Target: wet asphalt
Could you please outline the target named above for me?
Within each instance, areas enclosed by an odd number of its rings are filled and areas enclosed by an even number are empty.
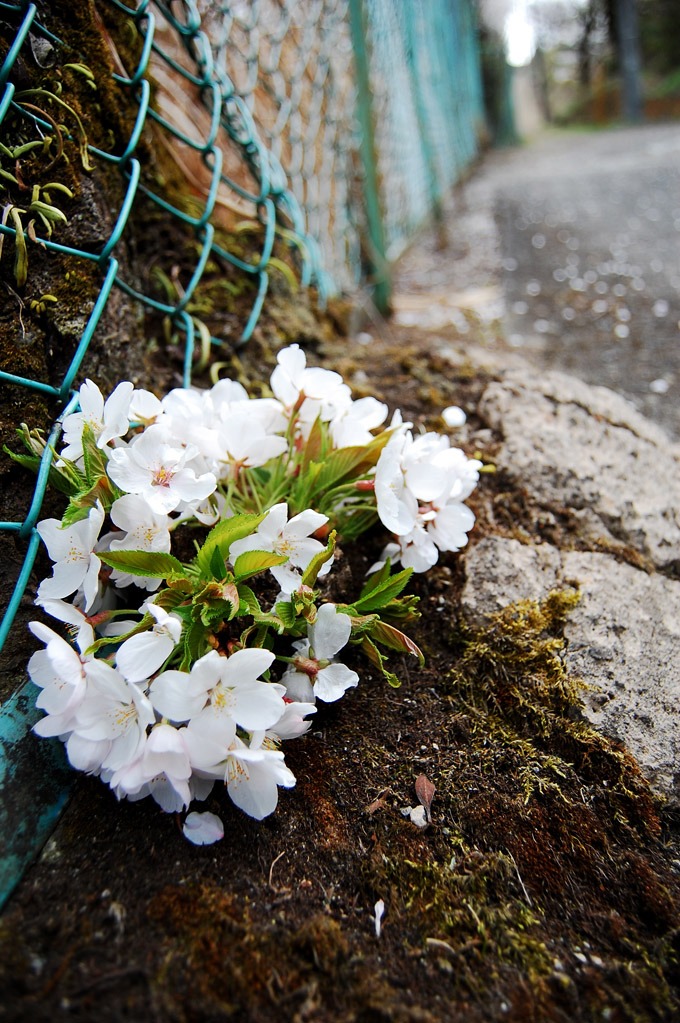
[[[488,299],[477,310],[483,318],[495,317],[503,343],[526,354],[538,368],[565,370],[592,384],[608,386],[630,398],[643,413],[663,425],[672,436],[680,437],[680,122],[587,132],[547,132],[530,144],[490,154],[460,191],[447,215],[448,248],[438,252],[433,244],[429,255],[436,261],[427,275],[414,250],[407,256],[397,281],[398,290],[419,290],[438,278],[462,298],[484,288]],[[441,274],[441,259],[449,264]]]

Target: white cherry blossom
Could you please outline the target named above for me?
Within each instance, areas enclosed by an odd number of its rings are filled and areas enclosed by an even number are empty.
[[[190,721],[194,726],[197,722],[214,721],[223,722],[227,719],[247,730],[266,729],[272,727],[281,717],[285,708],[282,698],[285,690],[281,684],[263,682],[260,677],[273,663],[275,654],[263,649],[251,648],[237,651],[227,658],[212,650],[196,661],[189,673],[170,670],[162,673],[152,683],[150,695],[154,707],[163,715],[176,722]]]
[[[289,412],[295,411],[301,422],[311,425],[318,416],[326,422],[351,405],[351,391],[338,373],[320,368],[306,366],[306,355],[298,345],[294,344],[280,351],[277,356],[277,364],[270,378],[271,388],[275,396]]]
[[[188,464],[197,451],[189,447],[185,448],[175,446],[167,442],[164,428],[157,424],[150,427],[137,437],[126,447],[113,449],[107,469],[111,478],[124,492],[141,495],[155,513],[168,513],[176,509],[183,502],[201,502],[214,492],[216,485],[216,478],[213,473],[207,472],[198,476],[192,466]]]
[[[86,517],[67,527],[63,527],[58,519],[47,519],[37,524],[36,528],[47,549],[50,558],[54,561],[53,576],[42,581],[38,590],[38,600],[67,597],[82,588],[84,595],[84,608],[86,612],[92,607],[98,592],[98,580],[101,563],[95,549],[104,520],[104,510],[98,501]]]
[[[105,402],[98,385],[88,379],[81,386],[79,390],[80,411],[66,416],[63,423],[64,437],[67,446],[61,452],[61,458],[72,461],[78,461],[83,456],[82,437],[85,424],[90,426],[94,434],[98,447],[103,448],[113,440],[125,436],[129,427],[128,412],[134,385],[128,381],[121,382]]]
[[[220,840],[224,837],[224,825],[218,816],[208,811],[202,812],[193,811],[187,815],[183,827],[183,834],[189,841],[196,845],[208,845]]]
[[[388,406],[372,397],[368,396],[351,403],[347,408],[343,408],[330,422],[331,437],[336,448],[367,445],[374,438],[370,431],[380,426],[385,421],[388,411]]]
[[[309,535],[328,522],[328,517],[308,509],[294,516],[288,522],[288,505],[284,502],[272,507],[255,532],[249,536],[231,543],[230,558],[232,562],[242,553],[253,550],[267,551],[288,556],[288,562],[270,569],[284,594],[291,594],[299,587],[301,575],[296,569],[304,571],[314,557],[324,549],[324,545]],[[325,575],[330,569],[330,561],[324,565],[320,575]]]
[[[401,430],[393,435],[381,453],[376,467],[375,482],[375,492],[378,515],[383,524],[396,535],[406,534],[412,530],[417,519],[418,503],[414,494],[407,488],[403,464],[403,455],[407,434]]]
[[[467,418],[465,412],[458,406],[447,406],[441,413],[444,423],[450,428],[457,428],[465,424]]]
[[[41,691],[36,700],[36,706],[45,712],[46,716],[39,720],[33,728],[36,733],[43,736],[63,735],[72,730],[77,709],[85,697],[87,689],[87,669],[97,672],[100,662],[95,662],[82,655],[94,641],[94,634],[90,625],[83,620],[76,639],[78,650],[47,626],[37,621],[29,623],[30,631],[45,645],[45,649],[34,652],[28,662],[28,673],[31,680]]]
[[[275,811],[278,801],[278,787],[292,788],[296,782],[295,776],[285,764],[283,752],[263,746],[255,748],[247,745],[237,737],[227,760],[226,779],[229,796],[236,805],[254,819],[261,820]]]
[[[188,751],[183,736],[184,729],[179,730],[168,724],[158,723],[142,741],[141,750],[133,761],[112,772],[107,772],[107,779],[119,798],[123,796],[135,800],[151,795],[166,812],[179,812],[190,804],[191,798],[190,780],[191,768]]]
[[[345,665],[334,660],[335,655],[346,646],[351,634],[351,618],[346,614],[338,612],[334,604],[326,603],[319,608],[315,622],[309,627],[307,639],[294,643],[297,653],[292,664],[283,675],[282,681],[290,698],[297,701],[312,702],[317,698],[325,702],[334,702],[341,698],[348,689],[357,686],[359,675]]]
[[[182,623],[179,617],[150,602],[146,602],[139,610],[143,613],[148,613],[155,619],[155,623],[151,629],[135,634],[122,643],[116,654],[116,665],[129,682],[138,682],[149,678],[158,670],[171,654],[180,639],[182,628]]]
[[[143,389],[134,389],[132,394],[128,411],[129,424],[140,424],[147,427],[159,421],[163,415],[163,406],[161,400],[150,391]]]
[[[197,772],[226,782],[229,794],[234,803],[251,816],[260,820],[274,811],[278,801],[278,786],[291,787],[295,785],[295,777],[285,764],[283,753],[274,749],[261,737],[252,739],[249,746],[234,731],[222,726],[214,719],[208,720],[193,719],[184,731],[186,745],[190,752],[192,765]]]
[[[119,672],[104,661],[99,661],[100,668],[105,670],[90,678],[87,693],[77,709],[75,726],[67,744],[67,752],[72,763],[82,769],[94,770],[105,769],[117,770],[132,762],[142,747],[148,727],[156,722],[152,705],[140,688],[133,683],[128,683]],[[82,763],[74,764],[75,759],[87,758],[90,768],[83,768]]]
[[[227,463],[227,474],[232,473],[236,476],[240,468],[263,466],[271,459],[281,455],[288,449],[288,442],[284,437],[268,434],[264,426],[256,418],[244,411],[240,413],[231,413],[223,419],[217,430],[218,460],[222,463]]]
[[[125,535],[111,534],[109,551],[141,551],[169,553],[171,548],[170,519],[165,513],[154,511],[139,494],[124,494],[114,502],[110,510],[110,516],[112,521]],[[111,574],[111,578],[120,588],[132,584],[151,591],[157,589],[161,581],[155,578],[132,575],[121,570],[114,569]]]
[[[266,730],[266,736],[276,741],[296,738],[304,734],[310,729],[311,721],[306,718],[316,712],[316,708],[313,702],[301,702],[284,698],[285,708],[282,715],[272,728]]]

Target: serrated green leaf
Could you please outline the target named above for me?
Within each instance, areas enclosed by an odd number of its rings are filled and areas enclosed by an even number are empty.
[[[336,532],[334,529],[329,535],[327,543],[325,548],[313,557],[309,564],[303,573],[301,583],[304,586],[313,587],[317,580],[318,575],[324,564],[328,562],[334,555],[336,543]]]
[[[232,543],[249,535],[255,531],[264,518],[264,514],[243,513],[221,521],[212,529],[196,556],[196,563],[203,576],[208,578],[212,577],[212,562],[214,551],[218,549],[224,561],[228,559],[229,549]]]
[[[373,640],[393,650],[409,653],[417,657],[421,667],[424,663],[425,658],[419,647],[407,636],[399,630],[381,620],[377,620],[371,628],[370,633]]]
[[[240,602],[240,596],[234,583],[223,584],[216,581],[210,581],[193,599],[194,610],[197,611],[203,624],[211,629],[225,621],[230,621],[238,613]]]
[[[210,605],[200,604],[200,619],[203,624],[212,630],[217,626],[234,618],[238,610],[238,606],[226,600],[212,602]]]
[[[210,560],[210,570],[213,577],[218,580],[225,578],[227,572],[224,558],[218,546],[214,548]]]
[[[368,594],[363,594],[354,604],[355,608],[362,612],[376,611],[384,608],[402,592],[411,577],[413,570],[408,568],[384,580]]]
[[[237,588],[240,599],[239,614],[243,615],[248,614],[255,615],[261,613],[261,607],[258,598],[252,589],[244,583],[239,583]]]
[[[352,637],[354,641],[359,637],[371,632],[373,625],[380,620],[378,614],[373,614],[361,615],[357,613],[353,605],[336,604],[336,610],[340,613],[345,613],[349,615],[351,619]]]
[[[381,610],[381,618],[385,621],[389,621],[391,624],[403,622],[414,621],[421,617],[421,612],[417,609],[421,598],[411,594],[393,600]]]
[[[288,556],[266,551],[253,550],[245,552],[237,557],[233,565],[234,577],[238,583],[265,571],[270,568],[281,565],[288,561]]]
[[[108,477],[103,476],[96,481],[93,486],[72,496],[68,506],[62,518],[62,526],[68,526],[87,517],[91,509],[100,501],[105,511],[109,510],[117,493]]]
[[[103,647],[109,645],[118,645],[135,635],[148,630],[155,624],[155,619],[149,614],[145,614],[140,621],[131,629],[125,633],[101,638],[91,645],[85,652],[88,654],[93,654]]]
[[[390,559],[387,559],[379,569],[369,575],[360,593],[360,600],[367,596],[380,586],[389,578],[391,567]]]
[[[287,630],[289,630],[293,628],[297,619],[296,609],[291,601],[280,601],[275,605],[274,610],[275,614],[279,617],[284,624]]]
[[[182,659],[180,663],[180,670],[189,672],[194,663],[210,649],[207,639],[210,630],[203,624],[199,616],[191,621],[183,631],[182,636],[182,644],[183,648]]]
[[[348,447],[338,449],[330,453],[323,463],[323,467],[317,481],[317,485],[320,492],[325,492],[348,480],[348,478],[357,479],[364,475],[375,466],[382,450],[387,443],[393,431],[385,430],[367,445]]]
[[[310,432],[303,449],[302,472],[306,472],[309,466],[312,462],[317,463],[321,468],[325,445],[324,429],[319,416],[313,424]]]
[[[83,427],[82,438],[83,457],[85,476],[88,484],[92,485],[101,478],[106,476],[107,466],[108,460],[102,450],[98,448],[96,438],[91,426],[86,422]]]
[[[284,624],[278,616],[271,612],[259,612],[253,616],[255,624],[272,628],[281,636],[286,630]]]
[[[192,587],[190,581],[186,579],[179,579],[171,582],[168,587],[158,591],[154,598],[154,604],[162,608],[166,611],[174,611],[181,615],[190,614],[191,608],[187,602],[185,607],[181,606],[192,593]]]
[[[186,568],[178,559],[169,553],[132,550],[130,551],[109,551],[99,555],[103,562],[113,568],[131,575],[153,578],[170,579],[183,579],[186,575]]]

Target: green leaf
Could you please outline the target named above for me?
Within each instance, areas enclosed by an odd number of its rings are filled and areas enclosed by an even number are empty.
[[[280,601],[275,605],[274,610],[275,614],[280,618],[287,630],[291,630],[294,626],[297,619],[296,609],[291,601]]]
[[[255,531],[264,518],[265,514],[243,513],[221,521],[212,529],[196,556],[196,562],[203,576],[209,578],[213,577],[212,568],[214,551],[218,550],[223,559],[227,560],[230,547],[232,543],[249,535]]]
[[[7,446],[3,446],[3,450],[13,461],[27,469],[37,474],[41,463],[41,456],[26,454],[12,452]],[[75,492],[76,488],[62,473],[51,465],[48,474],[48,481],[50,486],[67,495],[70,496]]]
[[[411,577],[413,570],[408,568],[382,581],[369,593],[365,593],[365,588],[358,600],[354,602],[355,608],[362,612],[376,611],[385,607],[401,593]]]
[[[154,604],[169,612],[174,611],[183,616],[188,615],[192,609],[187,602],[187,598],[192,594],[192,587],[190,581],[186,579],[181,579],[171,582],[168,587],[158,591],[154,598]],[[182,603],[186,606],[181,607]]]
[[[391,567],[391,560],[388,558],[379,569],[369,575],[361,591],[359,599],[362,599],[371,593],[384,583],[389,578]]]
[[[244,583],[239,583],[237,588],[240,599],[239,614],[242,615],[249,614],[254,616],[261,613],[261,607],[258,598],[252,589]]]
[[[189,672],[194,663],[210,649],[207,639],[210,630],[203,624],[198,615],[182,632],[183,648],[183,653],[180,665],[180,670]]]
[[[336,610],[340,613],[347,613],[351,618],[352,637],[354,641],[359,637],[370,633],[374,624],[380,620],[379,615],[375,614],[370,614],[363,616],[357,614],[353,605],[336,604]]]
[[[324,440],[325,442],[324,429],[321,420],[317,417],[313,424],[303,450],[302,473],[306,472],[312,462],[318,463],[320,469],[323,464],[321,460],[323,458],[325,447]]]
[[[377,647],[369,637],[365,636],[361,643],[361,648],[370,661],[379,669],[390,685],[394,688],[399,688],[401,683],[397,676],[385,667],[386,657]]]
[[[381,609],[381,618],[385,621],[389,621],[391,625],[397,622],[404,622],[417,620],[421,617],[421,613],[418,609],[420,597],[411,594],[391,600],[388,605]]]
[[[86,654],[93,654],[99,651],[103,647],[109,645],[117,645],[137,634],[149,630],[155,623],[155,619],[149,614],[145,614],[140,621],[131,629],[125,633],[99,639],[88,648]]]
[[[169,553],[133,550],[131,551],[109,551],[99,555],[103,562],[113,568],[131,575],[165,579],[183,579],[186,575],[186,568],[179,560]]]
[[[15,230],[15,254],[14,273],[16,282],[19,287],[23,287],[26,282],[28,270],[28,254],[23,226],[17,210],[13,209],[11,214]]]
[[[85,474],[88,483],[92,485],[97,480],[106,475],[108,460],[105,454],[97,445],[97,441],[93,430],[89,423],[85,423],[83,427],[82,438],[83,457]]]
[[[93,507],[100,501],[106,512],[110,507],[117,493],[108,477],[104,476],[96,480],[93,486],[72,496],[68,506],[62,518],[62,526],[70,526],[75,522],[86,518]]]
[[[225,621],[229,621],[235,617],[239,610],[240,596],[234,582],[225,584],[215,581],[211,581],[194,597],[193,604],[195,610],[199,613],[202,623],[206,626],[212,628]]]
[[[67,219],[64,213],[59,208],[39,200],[35,200],[28,206],[29,211],[37,213],[48,221],[54,223],[68,223]]]
[[[322,470],[317,480],[318,488],[322,493],[333,488],[342,482],[346,482],[348,478],[357,479],[364,475],[375,466],[382,450],[387,443],[393,431],[387,429],[367,445],[349,447],[338,449],[330,453],[324,462]]]
[[[288,556],[266,551],[254,550],[245,552],[236,558],[233,568],[235,581],[239,582],[265,571],[270,568],[281,565],[288,561]]]
[[[425,658],[419,647],[407,636],[402,632],[394,627],[378,619],[371,628],[370,633],[373,640],[393,650],[412,654],[418,658],[419,665],[423,666]]]
[[[334,555],[336,543],[336,531],[334,530],[330,533],[325,549],[314,556],[302,575],[302,585],[312,587],[315,585],[319,573],[324,564],[330,560]]]
[[[273,628],[281,636],[286,630],[284,624],[278,616],[271,612],[259,612],[253,616],[255,624],[262,626]]]
[[[212,552],[210,563],[210,570],[213,577],[218,580],[225,578],[227,574],[225,560],[218,546]]]

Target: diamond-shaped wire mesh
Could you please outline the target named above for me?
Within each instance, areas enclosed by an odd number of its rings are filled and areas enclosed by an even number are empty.
[[[143,0],[100,0],[101,13],[116,14],[118,28],[135,43],[120,47],[101,25],[113,72],[114,103],[127,111],[127,137],[110,144],[104,123],[97,139],[88,138],[64,97],[37,95],[23,84],[23,64],[61,63],[66,79],[91,74],[94,88],[105,68],[85,69],[49,25],[50,4],[0,2],[0,26],[9,45],[0,70],[0,227],[5,273],[12,250],[17,288],[5,285],[17,308],[17,329],[24,329],[21,279],[38,250],[49,253],[60,281],[86,272],[96,283],[96,299],[83,311],[83,324],[72,351],[58,353],[38,368],[21,354],[0,366],[0,383],[39,394],[51,402],[55,419],[32,497],[18,520],[0,522],[0,536],[17,534],[28,548],[0,628],[2,647],[29,579],[40,541],[34,528],[41,511],[61,418],[77,406],[73,390],[118,290],[165,325],[183,355],[183,382],[188,386],[196,363],[203,365],[225,339],[212,336],[196,311],[201,290],[215,263],[250,282],[230,342],[249,339],[266,303],[271,273],[291,273],[275,252],[283,244],[302,285],[315,285],[322,299],[336,283],[346,288],[358,285],[379,261],[396,257],[475,154],[482,107],[472,0],[429,0],[427,5],[376,0]],[[65,145],[97,174],[98,167],[115,167],[120,176],[119,202],[84,242],[59,219],[59,183],[29,198],[20,190],[10,138],[44,140],[48,159]],[[154,208],[170,218],[194,256],[177,267],[159,244],[153,275],[130,275],[122,252]],[[386,251],[377,253],[366,226],[368,176],[360,158],[359,107],[364,106],[372,123]],[[350,9],[362,8],[370,70],[370,94],[358,94]],[[182,187],[149,172],[148,145],[169,153]],[[38,308],[55,297],[38,296]]]

